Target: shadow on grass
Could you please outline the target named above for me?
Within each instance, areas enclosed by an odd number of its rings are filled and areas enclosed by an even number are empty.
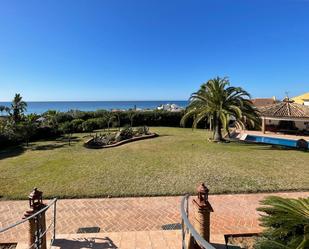
[[[69,146],[69,139],[66,137],[60,137],[62,138],[39,140],[42,142],[50,142],[52,143],[41,145],[36,145],[36,143],[32,143],[27,147],[20,145],[21,146],[10,147],[5,149],[1,149],[0,152],[0,160],[21,155],[22,154],[27,150],[38,151],[48,150],[52,150],[61,148]],[[81,139],[80,137],[75,136],[71,138],[71,144],[72,146],[73,144],[72,143],[76,143],[82,140]]]
[[[71,142],[77,142],[81,141],[81,138],[77,136],[72,136],[70,139]],[[56,140],[59,141],[64,142],[68,142],[69,140],[69,138],[65,136],[62,137]]]
[[[39,150],[52,150],[61,148],[70,146],[69,141],[70,140],[66,137],[62,137],[56,140],[52,140],[53,143],[40,145],[35,145],[28,148],[34,151]],[[80,138],[75,136],[70,139],[71,147],[73,144],[71,143],[76,143],[80,141],[81,140]]]
[[[34,146],[27,148],[33,151],[46,150],[52,150],[64,147],[69,146],[68,144],[45,144],[47,145],[42,145]]]
[[[2,150],[0,150],[0,160],[12,157],[15,157],[20,155],[24,153],[25,151],[25,150],[22,146],[18,146],[16,147],[12,147]]]

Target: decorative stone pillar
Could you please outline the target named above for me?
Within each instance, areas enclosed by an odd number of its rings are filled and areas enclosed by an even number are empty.
[[[209,191],[207,187],[206,187],[204,183],[203,183],[198,186],[197,190],[198,194],[197,198],[193,198],[193,204],[194,212],[193,223],[196,230],[205,240],[209,242],[210,240],[210,213],[214,211],[211,205],[208,200],[208,195]]]
[[[46,249],[46,234],[44,234],[42,238],[38,238],[45,232],[46,228],[45,211],[44,211],[29,220],[28,225],[28,244],[30,249],[33,249],[38,248],[37,245],[41,249]],[[42,192],[37,190],[37,188],[34,188],[32,192],[30,193],[28,197],[30,209],[26,211],[23,217],[23,219],[25,219],[33,215],[45,207],[46,207],[42,200]]]

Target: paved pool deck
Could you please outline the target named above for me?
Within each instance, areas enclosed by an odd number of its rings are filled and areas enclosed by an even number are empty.
[[[264,134],[262,131],[243,130],[237,130],[236,133],[239,133],[240,136],[247,134],[248,135],[260,136],[267,137],[272,137],[286,139],[296,140],[303,139],[309,142],[309,136],[295,135],[293,135],[278,133],[266,131]]]

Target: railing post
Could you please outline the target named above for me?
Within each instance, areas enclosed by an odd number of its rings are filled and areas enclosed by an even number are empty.
[[[208,242],[210,241],[210,213],[214,211],[211,205],[208,200],[208,195],[209,191],[207,187],[206,187],[204,183],[203,183],[198,186],[197,190],[198,194],[197,198],[193,198],[194,216],[194,226],[197,232]],[[198,244],[195,248],[201,248]]]
[[[53,217],[54,215],[53,220],[53,242],[56,238],[56,207],[57,201],[55,201],[54,204],[54,210],[53,210],[54,212]]]
[[[44,211],[39,214],[33,218],[29,219],[28,228],[28,240],[29,248],[32,249],[46,249],[46,228],[45,211]],[[26,211],[23,217],[23,219],[25,219],[33,215],[37,212],[46,207],[46,206],[42,201],[42,192],[39,191],[35,188],[30,194],[28,197],[29,201],[30,208],[31,209]]]

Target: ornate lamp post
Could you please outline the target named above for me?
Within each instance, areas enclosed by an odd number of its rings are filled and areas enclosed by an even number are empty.
[[[29,234],[28,236],[29,238],[28,242],[30,249],[46,249],[46,234],[42,235],[45,232],[46,228],[45,211],[41,212],[41,213],[30,219],[29,220],[28,226]],[[28,197],[30,209],[26,211],[23,218],[27,218],[35,214],[45,207],[47,206],[43,203],[43,192],[40,191],[36,188],[35,187]]]
[[[202,183],[198,186],[197,191],[197,198],[193,198],[194,216],[194,226],[197,231],[205,240],[209,242],[210,240],[210,213],[214,211],[211,205],[208,200],[209,189],[206,187],[204,183]]]
[[[43,192],[40,191],[36,188],[34,188],[32,192],[31,192],[28,197],[29,203],[29,205],[32,210],[40,210],[40,207],[45,204],[43,204]]]

